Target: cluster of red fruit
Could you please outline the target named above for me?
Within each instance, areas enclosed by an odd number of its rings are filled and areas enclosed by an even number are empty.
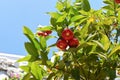
[[[120,0],[116,0],[114,1],[118,4],[120,4]]]
[[[45,37],[52,33],[52,31],[51,30],[47,30],[45,31],[41,31],[37,33],[39,37],[40,36],[44,36]]]
[[[66,46],[73,47],[77,47],[79,44],[79,40],[78,39],[74,37],[74,33],[71,31],[73,30],[71,30],[67,28],[68,29],[64,29],[62,32],[60,40],[59,38],[58,40],[56,44],[56,45],[59,49],[64,50],[68,47]]]

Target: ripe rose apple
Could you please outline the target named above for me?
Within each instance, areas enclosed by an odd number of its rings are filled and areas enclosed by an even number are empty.
[[[37,32],[38,36],[44,36],[44,37],[48,36],[48,34],[44,32],[38,32],[38,34]]]
[[[68,45],[71,47],[77,47],[79,44],[79,42],[77,38],[71,38],[73,39],[69,40]]]
[[[66,40],[68,40],[72,39],[74,35],[72,31],[73,30],[71,30],[67,28],[68,29],[63,30],[62,33],[62,38]]]
[[[120,4],[120,0],[116,0],[114,1],[118,4]]]
[[[63,39],[59,39],[56,44],[56,46],[62,50],[65,50],[67,46],[67,42]]]
[[[50,30],[48,30],[46,31],[43,32],[48,34],[48,35],[52,33],[52,31]]]
[[[45,34],[42,32],[38,32],[38,34],[37,32],[38,36],[43,36]]]

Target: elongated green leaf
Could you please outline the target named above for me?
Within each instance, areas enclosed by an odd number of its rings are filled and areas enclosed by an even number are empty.
[[[86,37],[86,36],[88,32],[88,28],[90,24],[89,21],[87,24],[83,26],[80,32],[81,36],[82,37]]]
[[[57,19],[60,15],[59,13],[55,12],[49,12],[46,14],[48,14],[53,18]]]
[[[83,10],[88,11],[90,11],[91,8],[90,7],[89,1],[87,0],[83,0],[82,6]]]
[[[34,36],[34,35],[30,29],[28,27],[24,26],[23,29],[23,33],[26,34],[33,36]]]
[[[118,11],[118,22],[120,22],[120,11]]]
[[[20,66],[21,69],[28,73],[30,72],[30,67],[28,66]]]
[[[60,16],[57,20],[57,22],[63,22],[65,19],[67,15],[67,13],[65,13],[65,14]]]
[[[22,80],[30,80],[31,73],[27,73],[23,78]]]
[[[30,60],[31,56],[32,55],[28,55],[24,57],[19,59],[19,60],[16,61],[18,62],[26,61]]]
[[[85,16],[80,15],[76,15],[70,19],[72,20],[70,21],[74,21],[72,22],[79,20],[83,18],[85,18]]]
[[[95,33],[91,35],[85,40],[88,41],[89,41],[93,39],[97,34],[98,33]]]
[[[31,71],[33,75],[34,75],[37,80],[42,80],[42,76],[43,78],[42,74],[42,70],[39,65],[34,62],[31,64]]]
[[[65,6],[64,5],[62,2],[57,2],[56,7],[59,11],[63,10]]]
[[[26,36],[31,42],[33,45],[34,46],[39,50],[40,49],[40,45],[38,41],[35,37],[33,33],[32,32],[28,27],[24,26],[23,29],[23,31]]]
[[[108,58],[109,58],[118,51],[119,51],[120,54],[120,45],[119,45],[115,47],[114,47],[111,52],[108,56]]]
[[[48,76],[47,80],[51,80],[52,78],[55,74],[56,73],[52,73]]]
[[[46,39],[44,36],[40,36],[40,44],[43,51],[45,51],[47,46]]]
[[[92,41],[97,44],[100,48],[104,50],[104,47],[99,41],[93,40]]]
[[[106,50],[107,51],[110,46],[110,42],[108,38],[105,34],[101,33],[101,37],[102,37],[100,41],[102,44],[104,48],[104,50]]]
[[[37,58],[38,58],[38,54],[39,55],[36,48],[34,47],[32,43],[28,42],[26,42],[25,45],[25,47],[27,51],[30,55],[35,56]]]
[[[44,51],[45,52],[41,52],[42,64],[45,65],[48,63],[46,62],[48,59],[47,53],[48,55],[48,53]]]
[[[105,58],[103,59],[107,60],[107,56],[104,54],[96,52],[92,52],[89,54],[96,54],[101,58]]]

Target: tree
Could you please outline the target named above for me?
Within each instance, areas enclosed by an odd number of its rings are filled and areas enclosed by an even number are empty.
[[[59,0],[56,4],[57,11],[55,12],[49,12],[47,13],[51,16],[50,21],[50,25],[38,28],[35,35],[28,27],[24,26],[23,29],[24,34],[26,35],[29,40],[29,42],[25,42],[25,47],[28,53],[28,55],[23,58],[17,61],[20,61],[18,62],[27,61],[29,65],[23,66],[20,67],[28,74],[25,75],[23,80],[41,80],[45,77],[49,80],[53,79],[57,80],[61,79],[68,80],[72,79],[79,80],[103,80],[107,78],[111,80],[115,79],[115,70],[120,67],[120,37],[119,39],[120,33],[120,0],[105,0],[103,1],[106,5],[100,9],[99,10],[95,10],[91,8],[88,0],[75,0],[75,2],[73,2],[69,0]],[[58,52],[53,52],[53,57],[54,59],[51,63],[51,59],[47,55],[50,54],[50,49],[53,47],[58,47]],[[52,38],[58,39],[58,40],[50,45],[47,45],[47,41]],[[51,32],[56,32],[57,34],[58,35],[51,34]],[[59,53],[61,53],[64,55],[59,55]]]

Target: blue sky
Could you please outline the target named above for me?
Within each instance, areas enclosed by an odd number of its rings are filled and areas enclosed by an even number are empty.
[[[22,55],[26,55],[27,52],[25,51],[24,44],[27,40],[27,39],[23,34],[22,29],[24,25],[29,27],[34,32],[39,24],[44,25],[49,25],[49,15],[48,15],[45,13],[51,11],[55,11],[55,5],[57,0],[0,0],[0,52],[15,54]],[[95,9],[99,9],[103,4],[102,5],[102,0],[90,0],[91,4],[91,6]]]

